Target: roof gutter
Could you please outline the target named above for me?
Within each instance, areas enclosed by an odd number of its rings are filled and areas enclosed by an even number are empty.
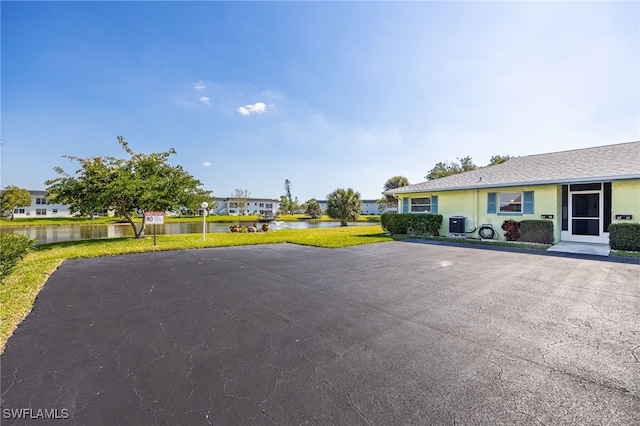
[[[443,192],[448,191],[490,188],[512,187],[542,185],[552,185],[576,183],[588,183],[598,181],[618,181],[625,180],[640,179],[640,174],[631,174],[627,175],[600,176],[588,177],[560,179],[534,181],[512,182],[481,185],[470,185],[450,187],[419,188],[392,192],[393,190],[383,192],[384,195],[390,195],[395,197],[399,194],[421,193],[428,192]]]

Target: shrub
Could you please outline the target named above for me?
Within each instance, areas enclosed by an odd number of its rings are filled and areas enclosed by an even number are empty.
[[[0,278],[4,278],[10,272],[32,247],[35,241],[27,236],[24,235],[12,234],[7,233],[0,236]]]
[[[424,235],[435,236],[439,235],[439,230],[443,221],[443,216],[438,214],[413,214],[410,221],[408,232],[415,235]]]
[[[501,228],[505,231],[504,237],[508,241],[518,241],[520,236],[519,227],[519,223],[512,219],[504,221]]]
[[[524,220],[520,222],[520,241],[527,242],[547,244],[553,244],[554,240],[553,229],[553,222],[545,220]]]
[[[617,250],[640,251],[640,223],[617,223],[609,225],[609,237],[611,249]]]
[[[395,234],[406,234],[410,225],[411,214],[395,213],[383,213],[381,216],[381,224],[383,229],[390,233]]]
[[[419,214],[397,213],[383,213],[380,218],[383,229],[394,234],[404,234],[411,233],[417,235],[438,235],[438,231],[442,224],[443,220],[443,216],[438,214]]]

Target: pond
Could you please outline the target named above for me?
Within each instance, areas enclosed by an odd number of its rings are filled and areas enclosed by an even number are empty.
[[[133,230],[129,224],[110,224],[108,225],[80,225],[58,226],[37,226],[21,227],[1,226],[0,233],[12,233],[26,235],[36,240],[36,244],[43,244],[76,240],[127,237],[133,236]],[[193,234],[202,233],[202,223],[193,222],[191,223],[169,223],[157,226],[156,234]],[[301,229],[335,227],[341,226],[339,222],[320,222],[314,223],[301,221],[299,222],[270,222],[270,231],[276,231],[286,229]],[[207,233],[230,232],[229,223],[207,223]],[[361,222],[352,222],[349,226],[372,225],[375,223]],[[153,227],[147,224],[146,235],[153,235]]]

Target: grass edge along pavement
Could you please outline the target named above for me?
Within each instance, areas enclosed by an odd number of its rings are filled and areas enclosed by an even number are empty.
[[[71,241],[41,245],[32,250],[5,278],[0,285],[0,354],[4,351],[7,341],[20,323],[31,311],[37,295],[52,273],[66,260],[149,252],[264,244],[289,243],[328,248],[335,248],[389,241],[395,239],[383,233],[379,225],[368,226],[308,229],[300,230],[280,230],[276,232],[256,233],[210,233],[204,242],[201,234],[178,234],[158,235],[157,246],[153,247],[153,236],[137,240],[130,238],[119,238]]]

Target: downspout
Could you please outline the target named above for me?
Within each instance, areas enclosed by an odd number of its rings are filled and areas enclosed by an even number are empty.
[[[477,188],[475,191],[475,229],[479,231],[480,225],[478,220],[479,216],[479,206],[478,202],[479,198],[479,193]]]

